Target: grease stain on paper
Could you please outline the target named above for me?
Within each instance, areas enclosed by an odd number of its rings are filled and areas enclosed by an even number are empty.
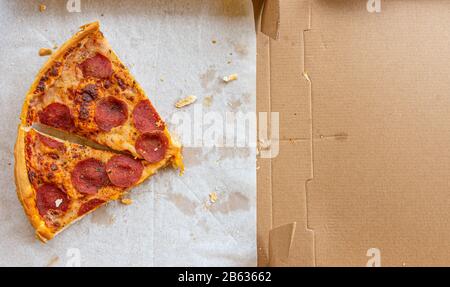
[[[201,85],[204,90],[208,89],[210,84],[217,78],[217,72],[213,67],[209,67],[205,72],[199,76]]]
[[[219,160],[238,158],[247,158],[249,157],[251,153],[251,149],[247,147],[238,148],[234,147],[221,147],[216,149],[217,153],[219,156]]]
[[[242,193],[240,192],[235,191],[235,192],[228,193],[230,194],[226,197],[226,199],[220,201],[211,208],[211,211],[217,211],[221,213],[227,213],[235,211],[244,210],[248,210],[250,207],[250,202],[248,197]]]
[[[187,148],[183,148],[183,161],[185,165],[190,167],[195,166],[202,164],[202,158],[203,154],[202,152],[202,148],[188,147]]]
[[[200,84],[204,91],[209,93],[212,92],[216,94],[221,94],[224,86],[222,81],[218,81],[221,79],[218,74],[217,71],[214,66],[209,66],[209,68],[203,73],[199,75],[200,83]]]
[[[101,207],[92,212],[91,218],[91,222],[102,226],[108,226],[112,225],[115,221],[115,216],[109,213],[108,214],[108,209],[104,206],[102,207]]]
[[[248,47],[243,44],[234,42],[231,42],[231,43],[233,47],[235,52],[240,56],[244,56],[248,55],[249,51],[248,52]]]
[[[240,99],[233,99],[228,102],[228,106],[230,107],[231,111],[237,111],[242,105],[242,103]]]
[[[195,215],[195,212],[196,204],[190,200],[190,199],[185,196],[181,194],[172,193],[168,193],[167,198],[170,201],[184,214],[190,216],[191,216]]]

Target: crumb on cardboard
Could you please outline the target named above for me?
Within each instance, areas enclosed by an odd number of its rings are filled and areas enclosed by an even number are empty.
[[[47,8],[45,4],[41,3],[39,6],[39,10],[40,12],[44,12],[46,9]]]
[[[121,198],[121,203],[125,205],[129,205],[132,204],[133,200],[132,202],[132,199],[128,198]]]
[[[212,192],[209,194],[209,198],[211,203],[215,203],[217,200],[218,199],[217,194],[216,192]]]
[[[232,74],[228,76],[223,77],[223,81],[227,83],[232,81],[237,80],[238,76],[236,73],[234,74]]]
[[[175,105],[176,108],[181,108],[189,105],[193,103],[197,100],[197,97],[193,95],[191,95],[178,101]]]
[[[47,56],[52,54],[52,50],[48,48],[42,48],[40,49],[39,50],[39,56]]]

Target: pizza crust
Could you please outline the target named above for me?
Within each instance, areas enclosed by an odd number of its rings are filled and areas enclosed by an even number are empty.
[[[22,108],[22,112],[20,117],[22,125],[26,126],[26,122],[28,110],[29,103],[33,96],[33,92],[37,87],[41,78],[43,77],[48,69],[52,67],[56,60],[65,53],[68,49],[76,44],[87,36],[99,30],[99,22],[94,22],[81,26],[79,31],[54,53],[46,62],[38,73],[26,96],[26,98]]]
[[[37,209],[35,201],[35,192],[29,180],[26,163],[25,150],[25,138],[26,128],[19,124],[17,139],[14,150],[15,164],[14,171],[16,186],[16,191],[19,199],[30,222],[35,229],[37,238],[44,242],[53,238],[55,234],[45,223],[41,218]]]

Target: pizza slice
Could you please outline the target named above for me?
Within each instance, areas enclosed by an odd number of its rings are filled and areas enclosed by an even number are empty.
[[[99,29],[99,23],[95,22],[81,27],[79,31],[56,52],[52,56],[40,71],[26,97],[21,116],[22,125],[29,126],[35,123],[39,123],[82,136],[117,151],[129,153],[135,157],[144,159],[150,163],[156,163],[160,161],[168,161],[182,170],[181,150],[180,145],[175,142],[168,131],[165,124],[142,89],[131,75],[128,70],[118,58]],[[166,149],[158,148],[167,145]]]
[[[51,239],[58,233],[75,221],[102,205],[119,198],[131,188],[139,184],[154,173],[166,163],[162,161],[152,163],[125,155],[97,149],[61,140],[42,134],[31,128],[20,127],[15,148],[16,163],[15,168],[16,183],[18,196],[31,223],[36,230],[37,237],[44,242]]]

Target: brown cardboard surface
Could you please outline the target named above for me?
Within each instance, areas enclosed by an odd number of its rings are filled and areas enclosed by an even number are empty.
[[[261,33],[258,34],[257,50],[257,93],[258,97],[257,106],[257,111],[279,112],[280,122],[280,129],[279,136],[272,139],[279,144],[280,153],[273,159],[258,158],[258,244],[259,248],[258,265],[263,266],[313,265],[313,235],[307,227],[305,182],[311,177],[311,143],[310,139],[311,129],[309,97],[309,84],[303,74],[304,61],[303,46],[303,31],[309,27],[309,3],[304,1],[280,1],[279,12],[281,20],[278,29],[279,39],[269,39]]]
[[[366,266],[372,259],[373,250],[378,250],[381,266],[450,265],[450,231],[447,227],[450,222],[450,150],[450,68],[446,61],[450,52],[450,2],[435,0],[402,1],[398,0],[382,1],[380,14],[367,8],[367,0],[284,0],[279,2],[279,24],[277,41],[258,32],[257,90],[259,111],[275,111],[280,113],[279,155],[272,159],[258,159],[258,241],[260,266]]]

